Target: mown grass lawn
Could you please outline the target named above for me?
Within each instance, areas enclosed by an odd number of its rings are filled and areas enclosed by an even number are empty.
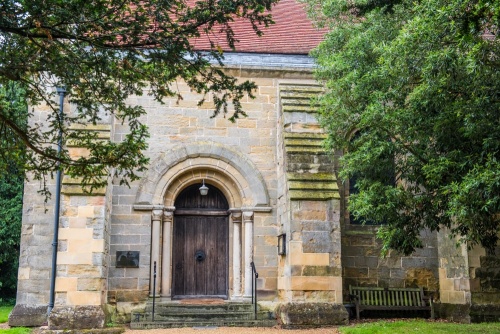
[[[9,305],[0,305],[0,323],[4,323],[8,321],[8,316],[11,311],[13,308],[13,306]]]
[[[382,320],[380,321],[363,323],[359,323],[349,326],[343,326],[339,328],[340,334],[459,334],[463,333],[470,334],[500,334],[500,323],[461,324],[436,321],[414,320],[406,320],[386,321]],[[29,328],[18,327],[6,329],[0,328],[0,334],[28,334],[33,330]],[[14,306],[0,306],[0,324],[8,321],[8,316]],[[292,334],[294,330],[286,330]]]
[[[339,328],[340,333],[345,334],[418,334],[456,334],[460,333],[475,334],[493,334],[500,333],[500,323],[459,324],[458,323],[438,322],[431,322],[423,320],[398,320],[396,321],[381,321],[366,323],[360,323],[353,326],[347,326]]]

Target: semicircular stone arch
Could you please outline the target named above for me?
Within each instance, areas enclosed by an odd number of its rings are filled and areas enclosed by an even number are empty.
[[[219,188],[227,198],[232,207],[251,206],[269,206],[269,195],[264,180],[252,161],[240,153],[221,144],[210,142],[198,142],[176,147],[166,153],[162,153],[159,157],[152,162],[149,170],[141,182],[136,197],[135,204],[146,205],[162,205],[169,206],[173,205],[175,197],[179,192],[187,186],[199,182],[203,179]]]

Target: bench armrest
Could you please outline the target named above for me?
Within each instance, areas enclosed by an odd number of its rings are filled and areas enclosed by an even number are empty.
[[[357,295],[349,294],[349,296],[350,300],[355,302],[356,303],[360,302],[359,301],[359,297]]]

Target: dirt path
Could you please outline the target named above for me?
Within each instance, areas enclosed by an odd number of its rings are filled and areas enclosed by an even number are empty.
[[[325,328],[311,329],[289,330],[282,329],[277,327],[269,328],[258,327],[254,328],[230,327],[194,327],[192,328],[159,329],[147,330],[135,330],[127,329],[125,334],[199,334],[203,333],[210,334],[282,334],[286,333],[291,334],[339,334],[338,328]]]

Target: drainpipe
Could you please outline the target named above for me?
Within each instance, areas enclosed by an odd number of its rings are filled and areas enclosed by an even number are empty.
[[[48,316],[54,307],[55,293],[55,288],[57,260],[58,240],[58,234],[60,211],[60,203],[61,181],[61,175],[60,162],[57,162],[56,186],[55,201],[54,230],[53,234],[52,251],[52,265],[51,269],[50,292],[50,298],[47,313]],[[62,123],[63,121],[63,106],[66,90],[61,87],[57,87],[57,92],[60,98],[59,101],[59,122]],[[60,127],[59,131],[57,153],[57,157],[60,157],[62,148],[62,130]]]

